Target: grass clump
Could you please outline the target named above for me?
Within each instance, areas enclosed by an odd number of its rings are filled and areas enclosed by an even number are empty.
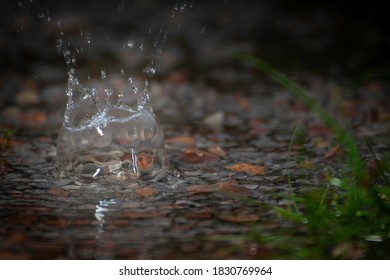
[[[340,258],[390,258],[390,251],[382,254],[377,252],[386,252],[385,246],[389,247],[390,227],[390,186],[389,182],[390,170],[390,158],[380,159],[372,152],[373,160],[369,163],[360,155],[357,142],[346,129],[342,128],[339,124],[317,101],[311,97],[298,85],[285,75],[257,57],[242,53],[238,55],[242,60],[250,63],[273,79],[279,84],[287,89],[292,95],[306,104],[333,132],[337,142],[346,152],[346,165],[347,169],[337,174],[329,174],[325,183],[297,196],[293,191],[289,194],[293,204],[285,207],[274,207],[276,211],[284,217],[305,226],[308,239],[304,244],[297,242],[290,251],[293,258],[312,258],[317,259]],[[299,126],[296,127],[290,143],[290,152],[294,142]],[[291,191],[293,188],[291,176],[289,174],[288,179]],[[378,251],[379,243],[385,249]],[[272,238],[279,241],[281,236]],[[294,243],[293,237],[290,242]],[[384,71],[379,71],[383,75]]]

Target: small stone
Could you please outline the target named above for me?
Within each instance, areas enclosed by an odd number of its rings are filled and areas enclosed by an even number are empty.
[[[250,190],[254,190],[258,188],[260,186],[257,184],[247,184],[243,185],[244,187]]]
[[[215,154],[193,147],[188,147],[184,152],[181,157],[181,158],[184,162],[196,164],[205,163],[211,163],[219,160],[221,158]]]
[[[26,90],[19,92],[16,96],[16,101],[18,105],[23,106],[30,106],[39,104],[39,96],[36,90],[30,89],[32,90]]]
[[[159,193],[155,188],[151,187],[146,187],[136,190],[136,193],[142,196],[148,197],[146,196],[151,196],[155,195]]]
[[[212,146],[208,148],[208,150],[209,152],[217,155],[221,157],[222,157],[226,156],[227,152],[225,150],[218,146]]]
[[[68,191],[58,188],[50,188],[48,192],[53,195],[59,197],[65,197],[69,196],[69,195]]]
[[[208,212],[191,212],[193,213],[188,213],[187,216],[188,219],[211,219],[213,216],[213,214]]]
[[[266,173],[266,169],[264,166],[252,165],[253,164],[239,163],[241,164],[236,164],[228,166],[227,168],[233,171],[238,172],[244,172],[248,174],[253,176],[258,175],[265,175]]]
[[[79,190],[81,187],[82,186],[76,185],[66,185],[61,188],[64,190]]]
[[[154,160],[152,154],[144,152],[140,152],[138,156],[138,168],[143,171],[151,169],[153,166]]]
[[[178,137],[173,137],[169,138],[166,140],[167,144],[182,146],[194,146],[196,145],[196,141],[193,137],[189,136],[176,136]]]
[[[225,112],[221,111],[217,111],[209,115],[205,118],[203,119],[202,124],[214,129],[221,129],[225,118]]]

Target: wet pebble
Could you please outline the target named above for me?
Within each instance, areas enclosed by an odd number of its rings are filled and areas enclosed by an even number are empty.
[[[244,187],[248,189],[253,190],[257,189],[259,186],[258,184],[252,184],[248,183],[250,184],[243,184]]]
[[[40,101],[39,98],[38,92],[35,90],[26,90],[19,92],[16,96],[16,101],[19,106],[25,106],[25,107],[29,106],[33,106],[38,105]]]
[[[71,190],[69,191],[73,190],[77,190],[81,189],[81,186],[77,185],[66,185],[61,188],[65,190]]]

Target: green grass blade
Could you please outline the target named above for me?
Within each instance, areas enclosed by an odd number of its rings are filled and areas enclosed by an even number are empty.
[[[365,173],[363,166],[363,162],[360,157],[357,146],[353,138],[349,136],[347,132],[339,125],[335,119],[331,117],[329,113],[316,101],[312,98],[298,85],[281,72],[277,70],[259,58],[245,53],[238,53],[238,57],[243,60],[251,63],[266,74],[272,78],[278,83],[288,89],[292,94],[303,102],[320,117],[325,124],[332,130],[338,140],[345,148],[347,154],[349,165],[352,169],[355,177],[358,180],[363,178]]]

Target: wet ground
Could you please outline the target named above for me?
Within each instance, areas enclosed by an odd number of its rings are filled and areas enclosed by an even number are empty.
[[[360,73],[388,65],[390,58],[384,54],[389,42],[380,7],[358,7],[353,13],[345,5],[336,9],[321,2],[307,6],[292,6],[282,1],[260,1],[256,4],[234,3],[226,1],[211,5],[205,1],[196,2],[182,13],[171,5],[160,7],[149,1],[136,4],[127,2],[82,4],[54,4],[32,1],[10,2],[6,5],[0,40],[1,61],[0,92],[0,153],[0,259],[232,259],[305,257],[291,255],[288,240],[283,247],[263,241],[283,233],[296,237],[306,235],[305,224],[297,225],[278,215],[271,206],[285,206],[291,202],[288,198],[291,191],[299,194],[324,182],[328,174],[337,174],[345,165],[345,154],[336,142],[333,134],[315,114],[286,90],[234,55],[237,50],[255,54],[284,71],[318,101],[345,127],[349,127],[357,140],[362,156],[372,161],[372,154],[365,143],[368,138],[375,153],[384,155],[389,153],[390,114],[389,85],[384,78],[365,79],[360,85],[354,80]],[[79,68],[99,73],[102,67],[110,72],[118,71],[124,64],[135,78],[144,79],[142,70],[149,62],[154,50],[147,42],[163,28],[169,31],[160,61],[160,72],[149,80],[153,108],[164,130],[169,161],[181,173],[180,177],[169,176],[161,181],[102,185],[92,182],[52,178],[51,173],[56,155],[56,139],[66,102],[67,69],[64,60],[55,47],[58,36],[55,17],[63,19],[63,27],[74,42],[81,42],[91,35],[92,43],[87,55],[79,58]],[[129,56],[122,48],[130,39],[137,43],[145,41],[145,50]],[[352,258],[376,257],[368,250],[348,256]],[[113,84],[123,83],[121,76],[111,75],[108,81]],[[296,126],[300,127],[291,147],[291,138]],[[301,247],[308,246],[302,238]]]

